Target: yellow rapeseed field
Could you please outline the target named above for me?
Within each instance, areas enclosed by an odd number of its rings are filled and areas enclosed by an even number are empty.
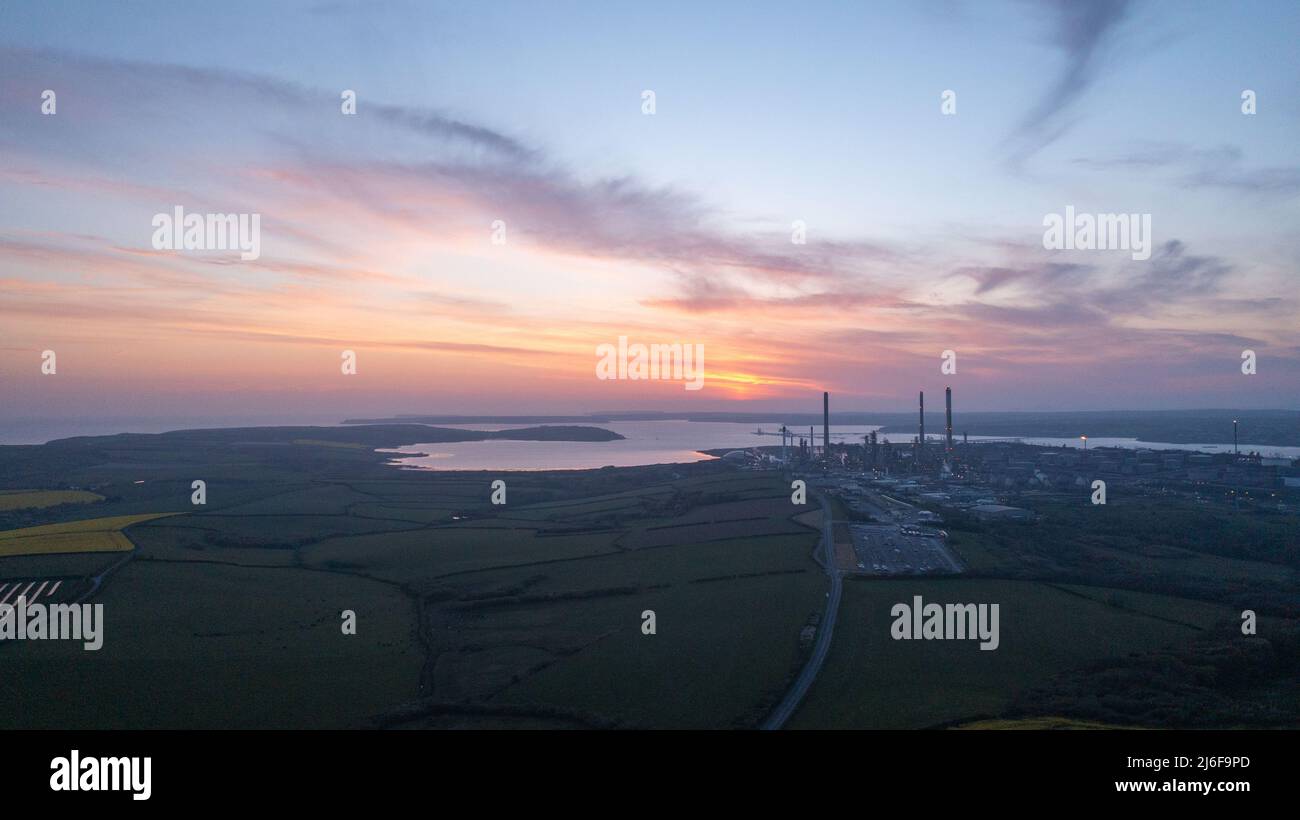
[[[1044,716],[1016,719],[992,719],[976,721],[960,725],[954,728],[968,730],[1038,730],[1042,729],[1063,730],[1084,730],[1135,729],[1131,727],[1062,717]]]
[[[39,554],[123,551],[132,549],[133,545],[121,531],[130,525],[173,515],[178,513],[162,513],[119,516],[100,518],[0,531],[0,557]]]
[[[65,503],[88,503],[103,500],[103,496],[88,491],[74,490],[63,491],[55,490],[18,490],[16,491],[0,491],[0,511],[34,508],[43,508]]]

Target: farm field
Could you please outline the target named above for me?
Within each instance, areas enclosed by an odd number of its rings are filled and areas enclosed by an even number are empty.
[[[369,715],[414,694],[423,657],[415,631],[414,604],[394,586],[346,575],[286,568],[273,570],[213,565],[202,566],[135,560],[120,570],[95,601],[104,605],[104,647],[97,652],[85,652],[75,643],[49,642],[2,648],[7,673],[0,681],[0,698],[11,707],[0,711],[0,725],[39,728],[94,726],[105,728],[206,728],[339,727],[364,725]],[[341,634],[339,610],[353,608],[360,624],[354,637]]]
[[[1300,520],[1296,515],[1241,516],[1220,520],[1180,501],[1120,501],[1107,505],[1106,515],[1099,517],[1080,506],[1045,501],[1035,507],[1044,520],[1030,527],[950,522],[950,544],[974,574],[982,576],[1076,582],[1098,587],[1163,593],[1174,597],[1195,599],[1292,618],[1300,616],[1300,596],[1296,592],[1300,569],[1300,539],[1296,535]]]
[[[438,698],[471,703],[486,714],[505,705],[548,715],[560,709],[576,710],[585,725],[716,727],[753,725],[778,696],[800,660],[798,631],[822,602],[826,580],[809,556],[816,536],[808,535],[726,540],[601,555],[578,560],[468,573],[431,592],[428,608],[436,656],[434,692]],[[657,634],[642,635],[640,614],[648,609],[657,613]]]
[[[27,491],[0,491],[0,511],[36,508],[44,508],[64,504],[85,504],[103,500],[103,496],[86,491],[74,490],[60,491],[31,490]]]
[[[1100,659],[1190,642],[1207,624],[1235,613],[1198,602],[1127,592],[1121,593],[1129,605],[1121,607],[1105,601],[1111,591],[1090,590],[1088,595],[1038,582],[969,579],[901,580],[854,580],[845,582],[843,601],[829,659],[792,723],[794,728],[840,727],[874,729],[926,728],[957,722],[965,723],[1002,714],[1019,693],[1056,675]],[[1000,604],[1000,646],[994,651],[982,651],[975,640],[893,640],[890,633],[892,605],[911,601],[916,594],[928,601]]]
[[[109,552],[132,550],[132,542],[121,531],[130,526],[170,515],[165,513],[99,518],[4,531],[0,531],[0,556],[14,556],[58,553]]]
[[[567,647],[571,651],[489,697],[489,703],[558,704],[626,726],[649,728],[752,728],[775,704],[802,661],[797,632],[813,612],[824,589],[824,577],[811,566],[804,571],[740,578],[717,584],[678,583],[643,592],[603,599],[601,608],[583,606],[581,613],[563,604],[522,607],[513,614],[542,624],[561,623],[585,628],[587,642]],[[633,616],[647,608],[661,614],[654,640],[642,635]],[[622,628],[608,629],[608,623],[627,623]]]
[[[367,441],[375,432],[357,428],[321,435],[286,430],[284,447],[263,433],[196,431],[179,466],[152,449],[160,437],[113,437],[90,448],[83,462],[26,465],[94,481],[98,518],[70,520],[67,507],[50,508],[48,522],[0,533],[0,582],[57,578],[87,590],[89,578],[113,567],[92,600],[105,605],[105,647],[93,654],[62,644],[0,646],[7,674],[0,696],[19,707],[0,716],[3,727],[372,726],[753,726],[780,695],[802,658],[798,632],[823,602],[826,579],[810,557],[818,532],[789,519],[797,512],[775,474],[739,474],[724,465],[707,464],[508,476],[508,504],[490,504],[492,476],[482,473],[421,473],[386,467]],[[12,545],[63,547],[94,537],[122,553],[18,554]],[[207,505],[190,504],[191,475],[206,476]],[[655,610],[659,626],[652,636],[640,631],[645,610]],[[356,635],[341,634],[342,611],[356,613]]]
[[[963,730],[1079,730],[1132,729],[1132,727],[1055,717],[1043,717],[1039,718],[982,720],[951,727]]]

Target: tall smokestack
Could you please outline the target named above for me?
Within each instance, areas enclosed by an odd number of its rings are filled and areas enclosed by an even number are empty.
[[[951,453],[953,446],[952,407],[952,392],[951,387],[946,387],[946,447],[948,452]]]
[[[1234,440],[1234,455],[1238,454],[1238,420],[1234,418],[1233,422]]]
[[[919,429],[918,456],[924,452],[925,442],[924,398],[924,392],[920,390],[919,397]]]
[[[824,415],[824,443],[823,448],[824,457],[829,458],[830,451],[829,448],[829,393],[825,391],[823,395]]]

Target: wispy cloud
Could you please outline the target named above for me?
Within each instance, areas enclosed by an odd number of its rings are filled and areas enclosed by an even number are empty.
[[[1139,143],[1124,150],[1100,157],[1081,157],[1074,160],[1075,166],[1100,171],[1165,172],[1172,175],[1171,182],[1181,187],[1225,190],[1260,200],[1285,200],[1300,194],[1300,166],[1250,167],[1245,164],[1245,152],[1237,145],[1221,145],[1210,148],[1197,148],[1181,143]]]
[[[1005,141],[1007,164],[1017,170],[1038,152],[1058,139],[1073,125],[1070,116],[1075,105],[1094,82],[1107,44],[1119,29],[1130,11],[1129,0],[1047,0],[1032,7],[1046,16],[1049,33],[1047,41],[1059,51],[1062,64],[1049,86]]]

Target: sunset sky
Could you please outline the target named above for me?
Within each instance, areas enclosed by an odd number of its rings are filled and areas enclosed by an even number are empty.
[[[285,413],[539,413],[611,410],[818,410],[824,388],[842,409],[908,409],[917,392],[952,385],[967,410],[1296,408],[1300,387],[1300,2],[1152,2],[642,3],[620,2],[330,3],[4,3],[0,9],[0,418]],[[180,205],[190,212],[261,213],[261,257],[154,250],[151,219]],[[1145,263],[1122,251],[1044,251],[1043,218],[1070,205],[1082,213],[1151,213],[1155,250]],[[597,344],[635,341],[705,345],[705,387],[595,379]],[[358,375],[340,373],[340,352],[357,351]],[[957,351],[957,375],[940,375],[942,350]],[[1241,375],[1242,350],[1257,351],[1258,375]],[[342,90],[357,91],[357,115],[340,113]],[[57,375],[41,375],[41,351],[57,352]],[[57,92],[57,114],[41,114],[42,90]],[[956,116],[940,113],[943,90],[956,91]],[[1243,89],[1257,93],[1258,114],[1241,113]],[[793,221],[807,223],[807,244],[791,243]],[[655,91],[656,113],[642,114],[642,90]],[[491,242],[494,220],[506,223],[506,245]]]

